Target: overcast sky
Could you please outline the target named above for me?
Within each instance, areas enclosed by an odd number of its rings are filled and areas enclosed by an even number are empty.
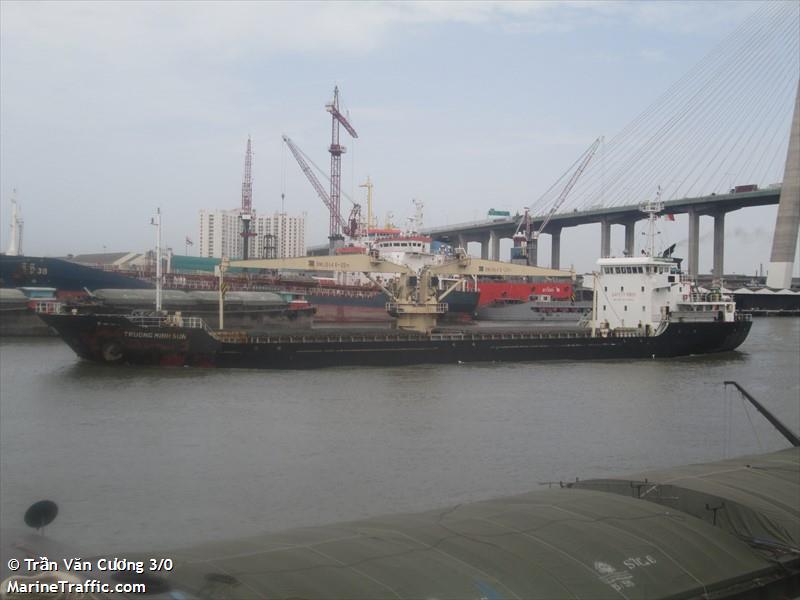
[[[236,208],[240,202],[244,147],[249,133],[254,143],[254,208],[263,214],[280,210],[280,194],[285,189],[287,213],[307,212],[307,243],[325,243],[328,223],[326,210],[280,140],[285,132],[327,172],[330,119],[324,108],[336,83],[360,139],[344,139],[343,191],[361,197],[360,183],[372,176],[378,215],[392,211],[401,225],[412,212],[411,198],[425,201],[425,226],[481,219],[490,207],[515,211],[537,199],[598,136],[616,134],[759,6],[750,2],[402,3],[0,2],[0,244],[7,247],[11,189],[16,187],[25,222],[24,249],[30,255],[144,250],[152,246],[151,214],[162,207],[166,242],[181,253],[186,234],[197,242],[199,208]],[[752,273],[768,261],[776,208],[769,207],[728,214],[726,272]],[[566,230],[562,238],[562,265],[589,271],[600,252],[598,225]],[[664,239],[685,243],[686,220],[662,226]],[[711,263],[710,236],[704,235],[700,268],[707,272]],[[614,231],[614,248],[622,246],[622,233]],[[702,219],[702,233],[710,231],[711,219]]]

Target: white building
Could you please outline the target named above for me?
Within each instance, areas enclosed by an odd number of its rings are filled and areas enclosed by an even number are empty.
[[[242,247],[241,224],[239,216],[240,211],[236,209],[230,210],[211,210],[201,209],[200,214],[199,256],[220,258],[224,257],[233,258],[240,258],[242,254]]]
[[[271,216],[262,216],[254,215],[250,229],[257,234],[250,239],[249,254],[251,258],[267,257],[267,245],[274,246],[274,258],[284,258],[302,256],[306,255],[305,240],[305,212],[300,216],[290,216],[285,213],[276,213]],[[239,210],[204,210],[200,210],[199,255],[205,257],[228,258],[241,258],[243,251],[242,225]]]
[[[275,213],[271,216],[255,216],[253,229],[256,233],[253,257],[268,257],[268,246],[274,243],[274,258],[286,258],[304,256],[306,252],[305,243],[305,212],[300,216],[290,216],[285,213]]]

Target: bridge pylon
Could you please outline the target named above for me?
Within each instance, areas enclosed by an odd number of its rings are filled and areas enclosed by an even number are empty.
[[[780,289],[790,288],[800,225],[800,83],[799,81],[791,127],[791,130],[773,240],[772,251],[767,280],[767,287]]]

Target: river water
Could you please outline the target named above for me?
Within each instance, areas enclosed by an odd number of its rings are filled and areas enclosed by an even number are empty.
[[[48,536],[72,544],[86,555],[104,552],[143,551],[403,511],[415,511],[528,491],[543,482],[612,475],[782,448],[788,443],[732,389],[725,391],[722,380],[735,379],[796,431],[800,431],[800,319],[756,319],[750,336],[737,353],[666,360],[604,361],[334,369],[297,372],[103,367],[82,362],[58,339],[0,341],[0,528],[19,529],[26,506],[45,497],[59,503],[59,517],[47,530]]]

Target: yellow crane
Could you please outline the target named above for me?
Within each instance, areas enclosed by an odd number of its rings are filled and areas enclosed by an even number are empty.
[[[366,255],[303,257],[278,259],[231,260],[229,267],[275,270],[321,271],[330,272],[360,272],[381,289],[388,299],[386,309],[396,320],[396,328],[428,334],[435,328],[439,318],[448,310],[444,300],[462,281],[457,281],[440,293],[434,279],[439,276],[482,276],[575,278],[575,271],[565,271],[473,258],[461,252],[443,264],[425,266],[418,273],[409,267],[383,259],[374,251]],[[386,285],[373,278],[374,273],[399,273],[399,279]]]

